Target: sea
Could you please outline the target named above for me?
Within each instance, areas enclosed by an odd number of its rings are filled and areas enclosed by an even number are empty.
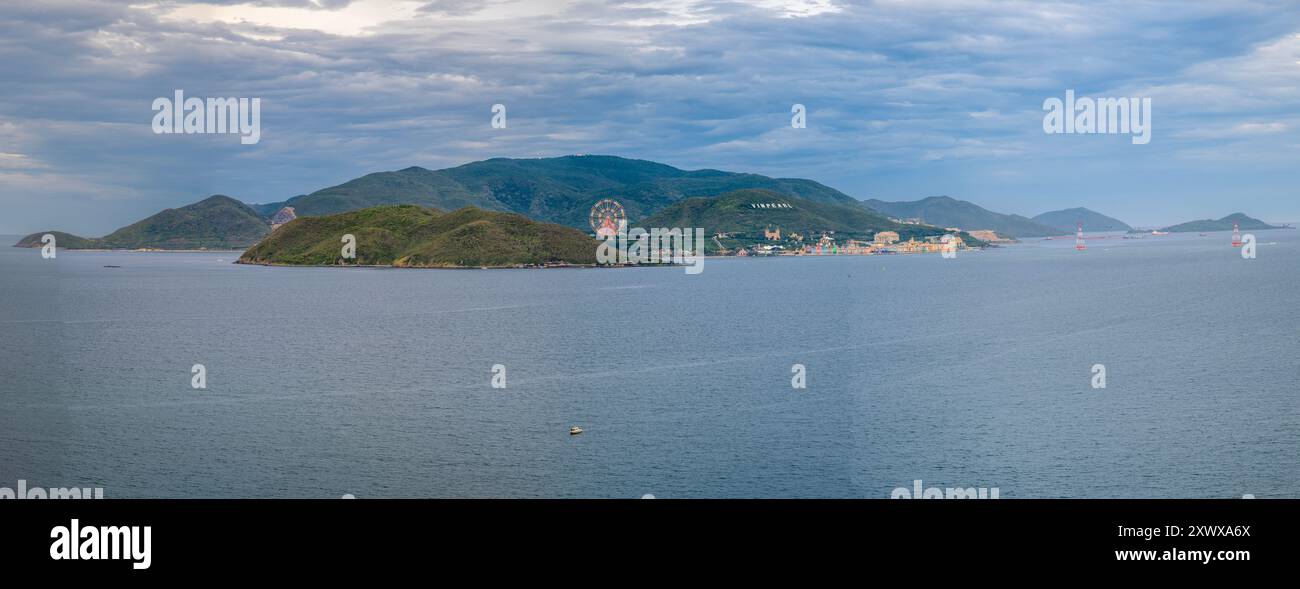
[[[158,253],[61,251],[45,260],[39,250],[0,247],[0,487],[102,487],[107,498],[640,498],[888,498],[901,487],[997,488],[1000,498],[1300,497],[1300,231],[1256,231],[1255,259],[1244,258],[1227,233],[1089,237],[1086,251],[1075,251],[1073,239],[1036,240],[943,258],[940,254],[707,259],[700,275],[680,268],[465,270],[261,267],[234,264],[238,252]]]

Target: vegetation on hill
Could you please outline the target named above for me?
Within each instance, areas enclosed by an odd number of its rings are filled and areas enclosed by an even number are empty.
[[[269,223],[248,205],[227,196],[215,195],[185,207],[165,210],[100,238],[86,238],[65,234],[68,239],[58,238],[58,246],[74,249],[242,249],[257,242],[270,231]],[[18,245],[29,244],[33,238],[38,247],[42,232],[22,238]]]
[[[991,230],[1004,237],[1035,237],[1061,235],[1061,230],[1034,221],[1020,215],[1010,215],[993,212],[972,203],[945,196],[934,196],[915,201],[888,202],[874,199],[863,201],[869,208],[894,218],[903,219],[921,218],[925,223],[942,227],[955,227],[965,230]]]
[[[818,202],[759,189],[748,189],[730,192],[714,198],[692,198],[679,201],[661,212],[631,224],[648,230],[655,227],[699,227],[706,230],[706,253],[717,253],[719,241],[727,248],[748,247],[760,243],[774,243],[766,238],[765,231],[780,229],[784,243],[794,234],[803,237],[803,243],[814,243],[825,233],[831,233],[841,243],[846,239],[871,240],[879,230],[898,232],[902,241],[945,234],[945,230],[933,226],[900,224],[858,205]],[[970,245],[982,243],[963,233],[962,238]],[[712,237],[721,233],[728,235],[717,242]]]
[[[208,249],[240,249],[257,242],[270,231],[269,223],[246,204],[224,195],[215,195],[193,204],[175,209],[168,209],[103,237],[99,240],[113,248]]]
[[[1046,212],[1031,218],[1036,222],[1066,233],[1075,231],[1081,222],[1084,229],[1091,232],[1120,231],[1128,231],[1133,230],[1131,226],[1119,220],[1082,207]]]
[[[1281,228],[1237,212],[1217,220],[1208,219],[1192,221],[1164,228],[1161,231],[1174,232],[1195,232],[1228,231],[1233,229],[1234,223],[1242,230],[1260,230]]]
[[[760,175],[708,170],[687,171],[660,163],[610,156],[589,155],[531,159],[494,158],[436,171],[418,167],[371,174],[283,202],[257,205],[259,211],[266,216],[284,206],[293,206],[299,216],[317,216],[388,204],[414,204],[448,211],[468,206],[489,210],[515,212],[537,220],[586,229],[591,206],[604,197],[619,200],[631,218],[642,218],[684,198],[712,196],[739,189],[760,188],[819,202],[856,203],[852,197],[810,180],[772,178]]]
[[[36,248],[43,247],[42,237],[46,234],[52,234],[55,238],[55,244],[57,248],[76,249],[95,249],[96,240],[58,231],[45,231],[36,233],[23,237],[14,247],[32,247]]]
[[[576,229],[533,221],[517,214],[488,211],[471,207],[445,212],[413,205],[389,205],[318,217],[300,217],[279,228],[241,256],[239,263],[287,265],[389,265],[403,267],[506,267],[553,264],[595,264],[596,240]],[[356,237],[355,259],[342,259],[343,237],[346,233]]]

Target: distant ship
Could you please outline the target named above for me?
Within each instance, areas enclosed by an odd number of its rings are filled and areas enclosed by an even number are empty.
[[[1165,235],[1169,235],[1171,233],[1167,232],[1163,232],[1158,230],[1153,230],[1150,234],[1157,236]]]

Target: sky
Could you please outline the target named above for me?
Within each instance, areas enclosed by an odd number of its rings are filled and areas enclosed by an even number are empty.
[[[687,169],[711,168],[817,180],[855,197],[902,201],[947,194],[1003,213],[1033,214],[1082,205],[1139,226],[1159,226],[1240,211],[1275,223],[1300,221],[1300,2],[1263,0],[1222,1],[764,0],[739,1],[447,0],[47,1],[0,4],[0,234],[58,230],[96,237],[161,210],[222,193],[252,203],[280,201],[371,173],[418,165],[434,170],[492,157],[542,157],[589,152],[652,160]],[[255,97],[261,99],[261,139],[247,146],[231,135],[154,133],[152,102],[180,88],[190,97]],[[1151,98],[1151,141],[1136,145],[1125,135],[1044,133],[1044,100],[1076,96]],[[806,128],[791,127],[792,105],[806,106]],[[491,126],[493,104],[506,105],[506,128]]]

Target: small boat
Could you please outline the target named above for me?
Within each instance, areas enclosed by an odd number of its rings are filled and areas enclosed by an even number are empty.
[[[1157,230],[1153,230],[1150,234],[1157,236],[1169,235],[1171,233],[1169,232],[1164,232]]]
[[[572,426],[569,430],[570,435],[575,435],[583,433],[584,430],[578,426]]]

